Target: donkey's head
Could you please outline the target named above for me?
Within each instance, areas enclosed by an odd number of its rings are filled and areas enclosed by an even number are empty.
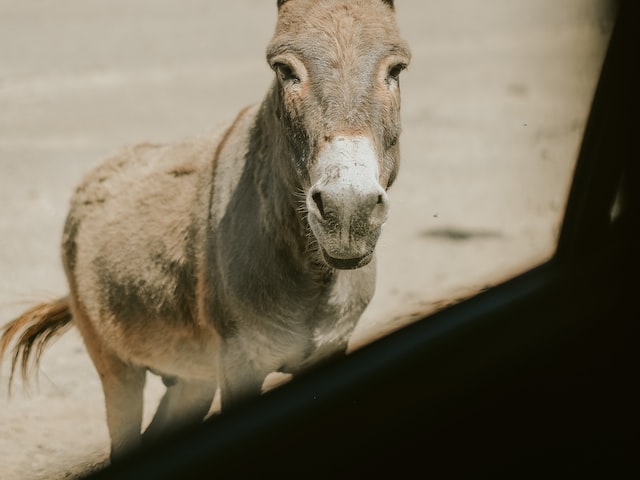
[[[406,44],[399,35],[392,0],[280,0],[276,32],[268,48],[267,58],[276,75],[277,114],[289,133],[288,141],[296,173],[305,195],[305,214],[312,233],[320,247],[324,261],[334,268],[351,269],[366,265],[371,259],[382,226],[388,215],[389,203],[386,191],[395,178],[399,163],[400,106],[399,75],[409,62],[410,53]]]

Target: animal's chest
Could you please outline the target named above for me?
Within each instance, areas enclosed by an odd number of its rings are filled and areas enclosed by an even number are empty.
[[[370,266],[354,271],[338,271],[328,286],[305,300],[302,291],[288,297],[284,294],[262,311],[251,308],[246,311],[244,321],[238,325],[237,334],[243,337],[249,361],[266,365],[271,369],[294,373],[310,364],[317,362],[336,354],[344,353],[350,336],[357,322],[373,295],[375,266]]]

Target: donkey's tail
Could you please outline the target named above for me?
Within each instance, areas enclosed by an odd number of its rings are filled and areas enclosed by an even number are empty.
[[[37,367],[38,363],[46,345],[55,337],[62,334],[71,327],[72,315],[68,296],[46,303],[40,304],[28,310],[2,328],[2,334],[0,338],[0,366],[5,353],[13,342],[12,360],[9,381],[10,390],[16,368],[20,362],[22,379],[27,380],[31,369]]]

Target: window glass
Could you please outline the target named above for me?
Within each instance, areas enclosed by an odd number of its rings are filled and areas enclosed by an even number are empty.
[[[353,347],[400,326],[399,312],[426,312],[492,285],[548,259],[553,252],[580,141],[609,36],[613,13],[607,0],[397,0],[396,5],[401,31],[412,47],[413,61],[402,77],[403,112],[402,161],[399,178],[390,193],[391,216],[379,243],[377,292],[354,334]],[[197,1],[187,0],[24,2],[0,0],[0,325],[34,303],[67,293],[60,257],[60,237],[70,195],[84,173],[123,144],[176,140],[231,120],[242,106],[260,101],[273,77],[264,60],[264,49],[274,30],[276,0]],[[7,395],[5,363],[0,387],[0,447],[3,478],[52,478],[89,471],[107,458],[108,442],[100,383],[77,332],[72,330],[44,352],[38,388],[25,395],[17,377],[10,402]],[[147,405],[157,401],[163,386],[157,380],[148,391]],[[146,407],[147,418],[155,409]]]
[[[354,346],[401,326],[417,313],[424,314],[477,292],[549,259],[554,251],[582,135],[608,41],[613,18],[612,2],[597,0],[492,0],[479,2],[472,0],[439,1],[398,3],[400,27],[412,46],[414,58],[403,82],[403,110],[402,165],[399,179],[391,194],[392,213],[379,247],[379,269],[377,293],[353,337]]]

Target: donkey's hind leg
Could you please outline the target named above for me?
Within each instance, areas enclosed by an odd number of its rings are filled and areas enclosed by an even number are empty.
[[[141,432],[143,408],[143,393],[146,372],[144,368],[132,366],[123,362],[119,359],[107,354],[107,358],[103,358],[100,368],[96,365],[102,381],[105,399],[107,423],[111,439],[111,461],[139,445],[141,437]]]
[[[84,310],[73,301],[72,305],[75,324],[80,331],[89,354],[99,375],[104,392],[107,424],[111,441],[111,460],[118,458],[140,444],[143,407],[143,391],[145,383],[146,369],[129,363],[123,360],[105,345],[96,331]]]
[[[217,387],[215,382],[197,381],[192,381],[179,378],[163,379],[167,389],[154,416],[152,421],[145,431],[143,437],[143,441],[152,441],[161,435],[181,427],[201,422],[209,412]]]

